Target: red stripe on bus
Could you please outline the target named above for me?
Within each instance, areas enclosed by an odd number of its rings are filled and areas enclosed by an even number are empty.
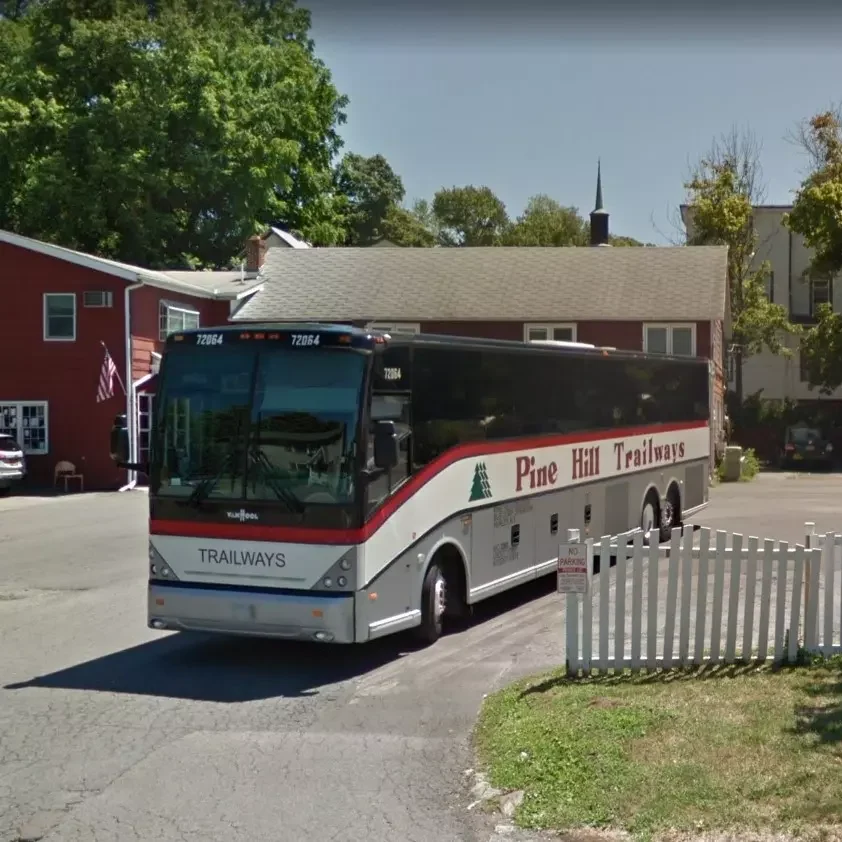
[[[192,520],[150,519],[150,534],[237,540],[340,545],[361,543],[369,538],[409,499],[438,474],[457,461],[508,452],[515,452],[567,445],[707,428],[708,422],[693,421],[667,424],[622,428],[594,433],[574,433],[562,435],[533,437],[514,440],[489,441],[485,440],[461,444],[449,449],[414,475],[399,490],[374,512],[362,528],[348,529],[328,529],[300,527],[247,525],[230,523],[211,523]]]

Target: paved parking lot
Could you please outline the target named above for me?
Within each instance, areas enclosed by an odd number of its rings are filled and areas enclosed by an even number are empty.
[[[258,641],[199,640],[153,632],[145,628],[146,495],[134,492],[35,501],[31,498],[0,499],[0,836],[0,840],[137,840],[230,842],[289,839],[448,840],[488,842],[494,821],[466,810],[463,772],[472,762],[467,739],[483,694],[516,677],[563,661],[563,618],[550,580],[482,606],[472,626],[424,651],[407,650],[405,641],[394,639],[354,649],[301,646]],[[753,483],[718,487],[699,523],[765,537],[800,540],[805,520],[815,520],[820,529],[842,529],[842,477],[767,475]]]
[[[723,484],[713,489],[710,506],[692,521],[696,524],[764,538],[804,543],[804,521],[814,521],[818,532],[842,531],[842,474],[808,473],[773,473],[761,473],[753,482]]]

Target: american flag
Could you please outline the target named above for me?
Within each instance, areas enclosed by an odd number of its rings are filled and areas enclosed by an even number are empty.
[[[102,402],[114,396],[114,379],[117,373],[117,368],[107,349],[105,349],[105,355],[99,377],[96,399],[97,402]]]

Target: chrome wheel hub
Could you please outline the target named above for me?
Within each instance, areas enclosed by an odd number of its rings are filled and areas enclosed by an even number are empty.
[[[434,612],[436,621],[439,622],[445,613],[446,603],[446,584],[443,576],[439,573],[436,579],[434,587]]]
[[[644,507],[641,519],[641,527],[644,533],[647,534],[653,530],[655,526],[655,513],[653,505],[650,503],[646,503]]]

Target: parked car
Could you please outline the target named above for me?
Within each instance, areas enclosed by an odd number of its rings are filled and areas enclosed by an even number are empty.
[[[8,494],[10,490],[24,479],[26,472],[26,464],[24,455],[21,448],[14,437],[6,434],[0,434],[0,495]]]
[[[782,467],[791,468],[796,466],[832,468],[834,456],[833,447],[821,430],[804,425],[788,426],[785,435],[785,440],[782,457]]]

